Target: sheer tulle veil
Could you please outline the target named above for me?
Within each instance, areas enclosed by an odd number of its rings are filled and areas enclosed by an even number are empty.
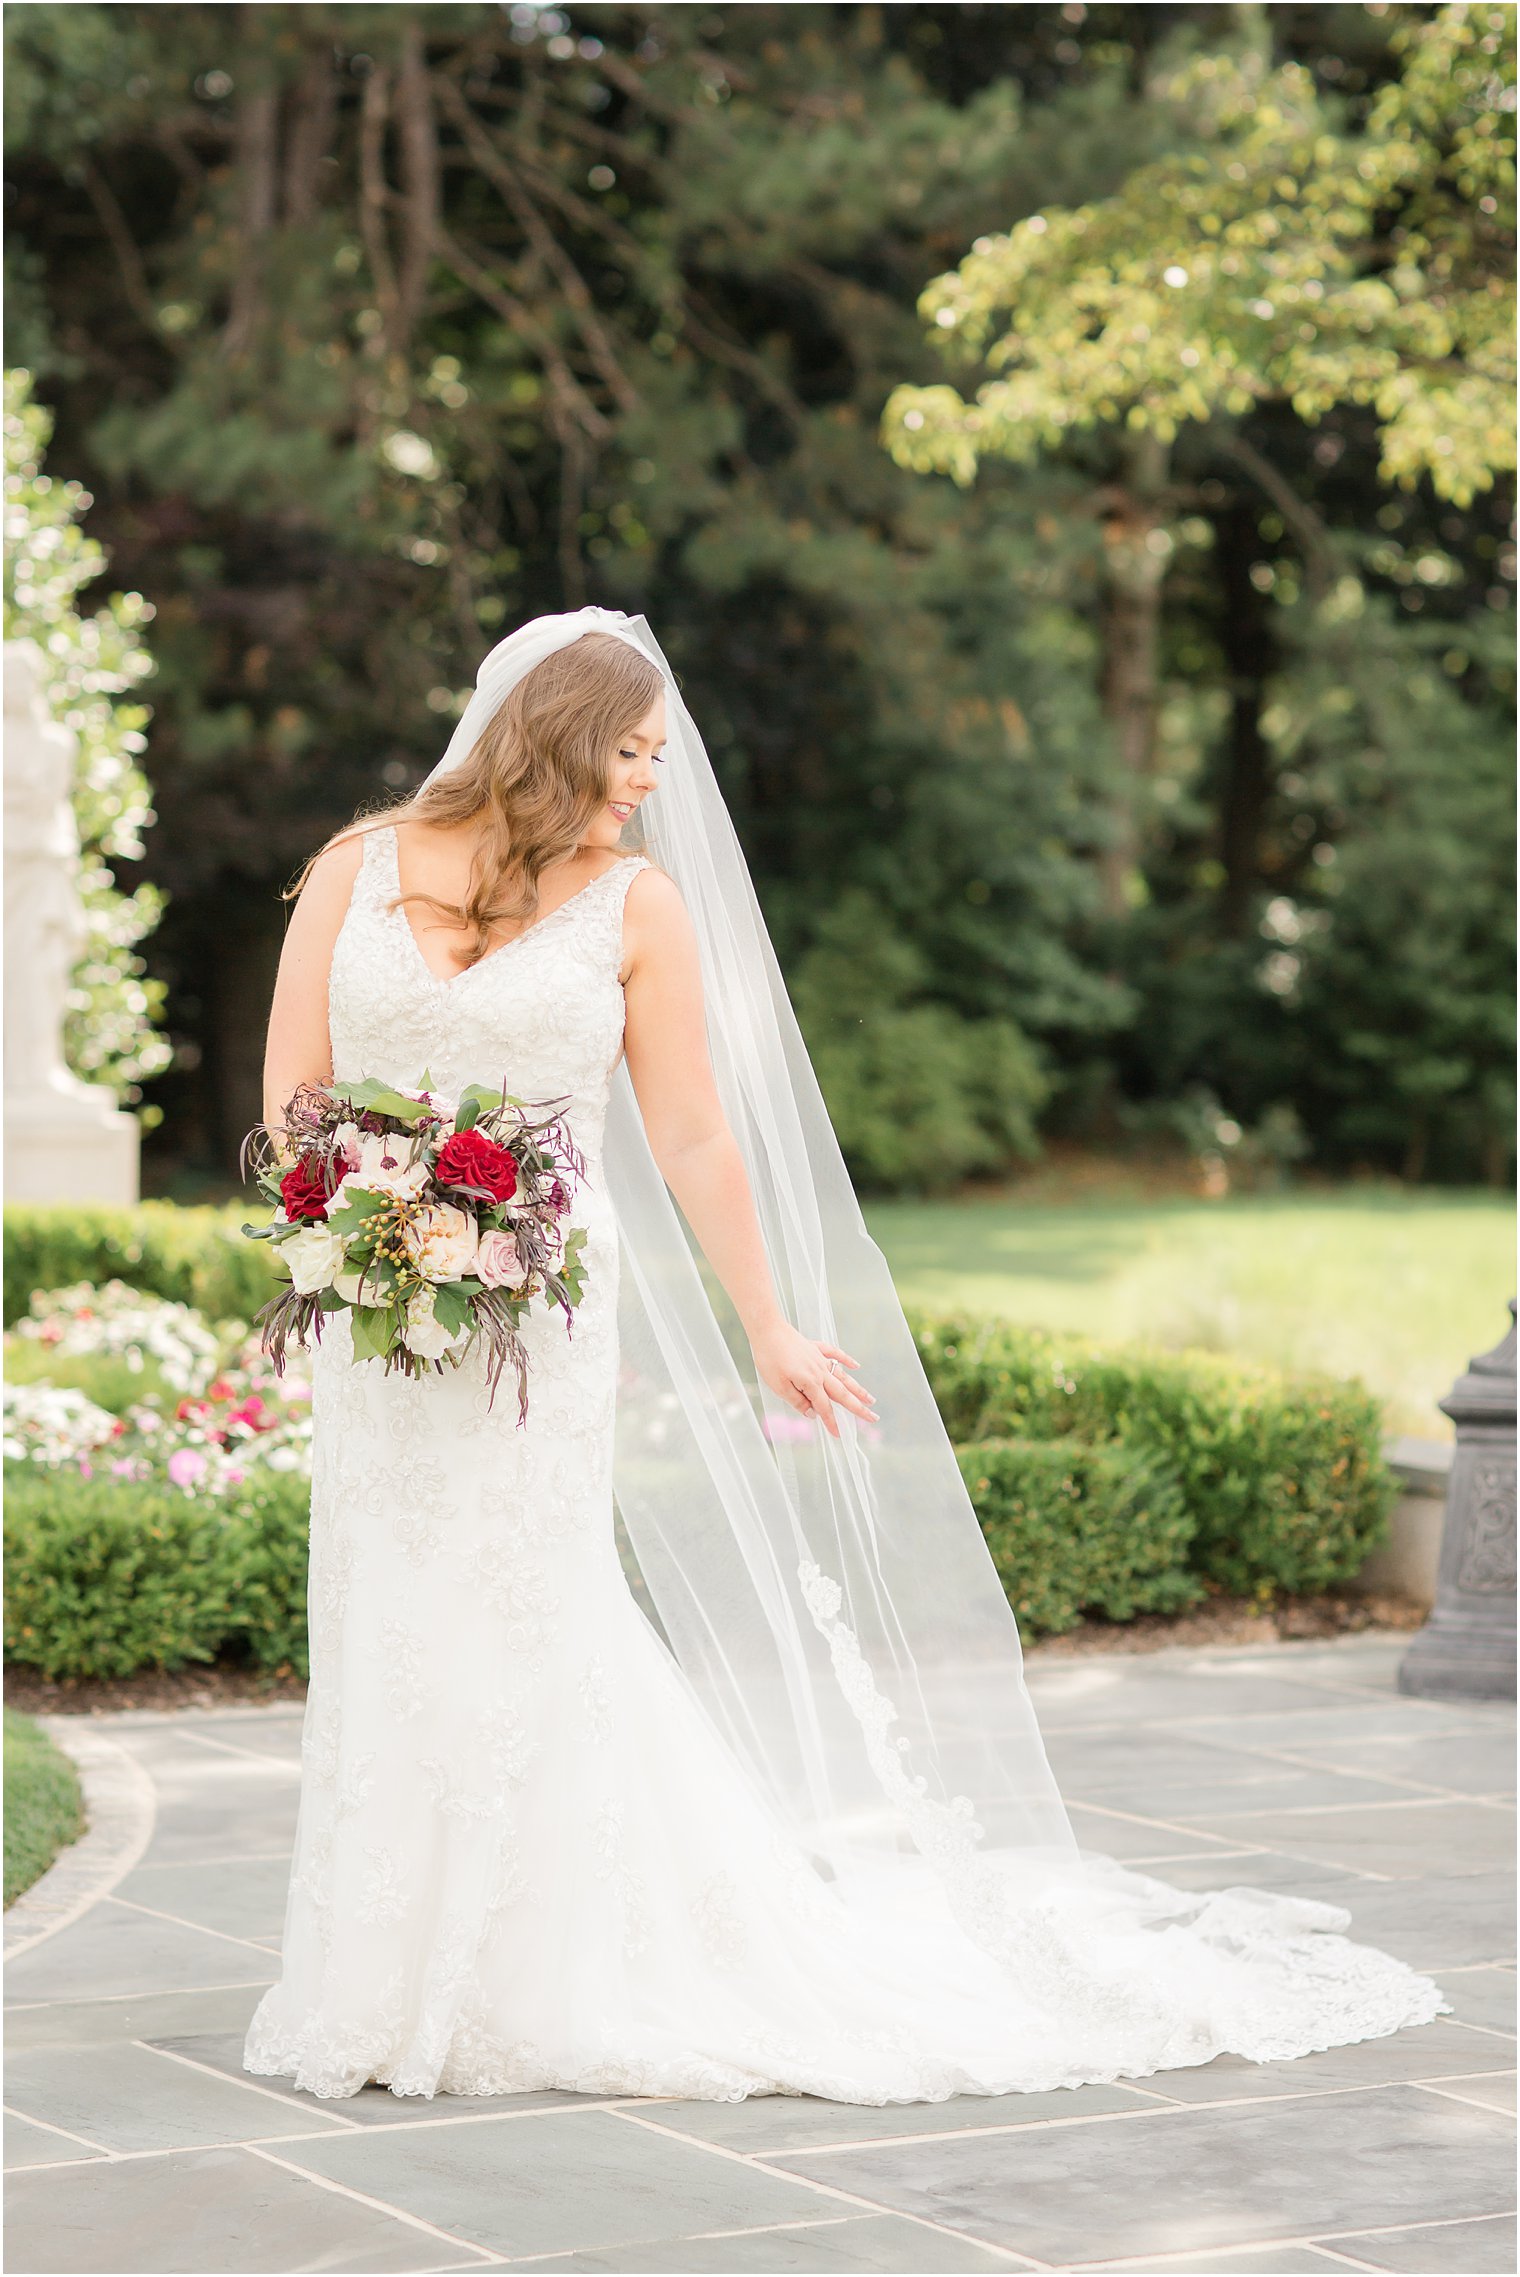
[[[617,1507],[666,1638],[715,1722],[819,1862],[840,1873],[877,1855],[932,1850],[941,1835],[1068,1861],[1075,1848],[1023,1685],[1019,1636],[933,1400],[885,1259],[867,1231],[775,959],[745,860],[699,731],[646,619],[596,607],[533,619],[491,650],[436,775],[464,759],[511,686],[556,648],[596,629],[628,639],[657,665],[666,681],[666,766],[626,836],[676,881],[700,941],[710,1054],[726,1114],[742,1151],[783,1309],[803,1333],[842,1344],[877,1397],[879,1426],[844,1416],[838,1440],[763,1387],[725,1299],[703,1270],[651,1154],[626,1066],[615,1074],[603,1159],[621,1236],[619,1416],[614,1478]]]
[[[852,1353],[880,1411],[876,1427],[842,1414],[838,1440],[759,1383],[743,1335],[698,1257],[652,1157],[625,1065],[614,1076],[603,1163],[620,1230],[620,1375],[614,1485],[619,1514],[665,1636],[702,1704],[782,1823],[824,1875],[910,1909],[948,1907],[971,1938],[1028,1979],[1045,1961],[1070,1997],[1075,1939],[1085,1979],[1109,1952],[1108,2008],[1130,1968],[1129,1934],[1187,1917],[1204,1935],[1186,1941],[1195,1968],[1204,1942],[1237,1955],[1265,1930],[1343,1929],[1344,1909],[1255,1891],[1183,1893],[1079,1847],[1053,1777],[1024,1680],[1020,1641],[883,1255],[868,1233],[778,967],[749,872],[699,730],[645,618],[595,607],[532,619],[491,651],[436,774],[463,760],[513,683],[559,646],[597,629],[631,641],[661,669],[667,704],[666,767],[626,834],[678,885],[700,941],[710,1052],[725,1111],[742,1152],[781,1302],[796,1327]],[[1393,2005],[1430,2008],[1401,1964],[1319,1937],[1387,1968]]]

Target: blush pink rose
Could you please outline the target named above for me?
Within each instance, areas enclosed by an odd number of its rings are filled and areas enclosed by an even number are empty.
[[[519,1287],[527,1277],[527,1270],[515,1236],[507,1230],[490,1230],[481,1237],[474,1270],[486,1288]]]

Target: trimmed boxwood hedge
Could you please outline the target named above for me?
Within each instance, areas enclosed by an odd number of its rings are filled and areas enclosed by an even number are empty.
[[[131,1207],[11,1204],[4,1211],[4,1318],[7,1325],[28,1312],[32,1291],[116,1279],[166,1298],[195,1306],[212,1322],[229,1319],[251,1320],[273,1290],[274,1279],[268,1244],[251,1242],[240,1233],[240,1225],[258,1213],[252,1202],[221,1209],[151,1201]]]
[[[1088,1444],[1074,1438],[1046,1441],[1007,1438],[980,1441],[957,1449],[957,1459],[996,1568],[1021,1627],[1052,1633],[1072,1628],[1086,1611],[1124,1622],[1142,1611],[1175,1612],[1200,1599],[1204,1586],[1186,1567],[1195,1525],[1171,1466],[1163,1460],[1116,1445]]]
[[[1091,1610],[1117,1620],[1191,1604],[1208,1584],[1261,1598],[1318,1591],[1351,1578],[1381,1537],[1396,1489],[1382,1457],[1379,1403],[1360,1385],[1321,1377],[1288,1378],[1211,1355],[1111,1346],[959,1315],[914,1318],[917,1345],[999,1573],[1022,1626],[1054,1632]],[[6,1523],[8,1655],[56,1675],[113,1675],[207,1659],[228,1647],[264,1665],[306,1668],[305,1601],[309,1487],[303,1478],[266,1472],[225,1501],[192,1502],[174,1490],[11,1465]],[[14,1207],[6,1212],[6,1318],[25,1310],[32,1287],[116,1278],[195,1305],[211,1318],[252,1318],[270,1287],[266,1251],[237,1232],[244,1212],[148,1203],[131,1210]]]
[[[1200,1575],[1239,1594],[1310,1593],[1348,1581],[1383,1535],[1396,1488],[1381,1452],[1382,1419],[1378,1401],[1358,1383],[1322,1377],[1289,1378],[1213,1355],[1106,1346],[1078,1337],[1037,1333],[963,1315],[917,1323],[918,1347],[952,1440],[963,1443],[1001,1437],[1108,1444],[1170,1465],[1195,1528],[1188,1564]]]
[[[310,1482],[296,1474],[271,1472],[227,1499],[192,1499],[168,1484],[90,1478],[23,1462],[5,1465],[6,1656],[49,1677],[124,1677],[146,1667],[173,1669],[209,1660],[226,1648],[270,1668],[288,1662],[306,1675],[305,1596]]]

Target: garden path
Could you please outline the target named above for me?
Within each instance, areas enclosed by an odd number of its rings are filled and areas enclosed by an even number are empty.
[[[1508,1709],[1409,1701],[1394,1689],[1404,1638],[1361,1636],[1321,1643],[1032,1661],[1029,1681],[1080,1839],[1192,1887],[1243,1881],[1327,1895],[1351,1907],[1354,1932],[1438,1976],[1456,2012],[1420,2030],[1264,2068],[1229,2059],[1124,2085],[879,2110],[785,2097],[723,2105],[538,2095],[425,2103],[375,2090],[328,2104],[240,2073],[242,2035],[278,1949],[299,1768],[299,1707],[125,1713],[89,1719],[97,1765],[113,1753],[124,1873],[100,1896],[13,1908],[7,2037],[8,2268],[20,2272],[446,2271],[785,2272],[1144,2269],[1154,2272],[1514,2272],[1515,1945],[1511,1902],[1513,1718]],[[148,1781],[152,1812],[129,1824]]]

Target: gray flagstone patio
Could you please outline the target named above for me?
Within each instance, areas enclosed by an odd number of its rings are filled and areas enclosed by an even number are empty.
[[[1354,1933],[1438,1976],[1455,2011],[1425,2028],[1271,2067],[1229,2059],[1131,2084],[880,2110],[781,2096],[728,2105],[542,2096],[424,2102],[374,2090],[330,2104],[240,2072],[241,2036],[278,1951],[299,1770],[299,1707],[92,1717],[88,1738],[112,1830],[7,1917],[7,2262],[10,2272],[422,2272],[497,2266],[570,2272],[945,2272],[1034,2269],[1181,2272],[1514,2272],[1513,1712],[1402,1699],[1393,1678],[1407,1639],[1363,1636],[1324,1643],[1030,1661],[1030,1685],[1080,1840],[1191,1888],[1243,1882],[1328,1896],[1351,1909]]]

